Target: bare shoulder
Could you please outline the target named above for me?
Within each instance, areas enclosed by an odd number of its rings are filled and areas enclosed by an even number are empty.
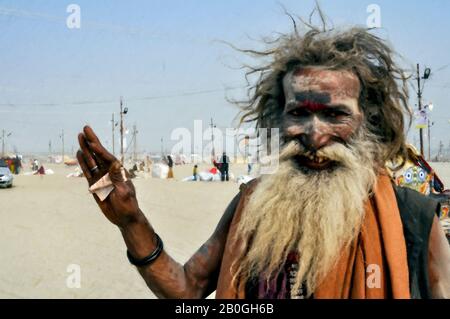
[[[225,210],[223,215],[220,220],[211,238],[212,238],[223,235],[223,234],[227,235],[232,220],[235,214],[238,205],[241,199],[242,193],[243,192],[239,192],[231,201]]]
[[[428,257],[429,265],[430,287],[434,298],[450,298],[450,269],[448,266],[450,263],[450,247],[442,227],[437,217],[433,221],[430,234],[429,243],[429,259]]]

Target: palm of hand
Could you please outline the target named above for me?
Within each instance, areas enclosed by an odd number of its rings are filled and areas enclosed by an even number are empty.
[[[119,161],[103,147],[95,134],[91,128],[86,126],[83,131],[78,137],[81,149],[77,154],[77,158],[89,185],[92,185],[108,172],[114,186],[113,190],[105,200],[102,202],[96,194],[93,195],[99,207],[110,222],[120,227],[135,220],[138,216],[140,212],[137,200],[134,186],[130,180],[124,181],[121,174],[121,165]]]

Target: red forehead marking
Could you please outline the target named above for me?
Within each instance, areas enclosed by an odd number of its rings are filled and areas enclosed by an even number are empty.
[[[315,112],[323,110],[328,108],[325,104],[319,103],[310,100],[306,100],[301,103],[302,107],[306,108],[307,109],[311,112]]]

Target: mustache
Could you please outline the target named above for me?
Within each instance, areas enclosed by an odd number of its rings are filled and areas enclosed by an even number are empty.
[[[280,161],[287,161],[299,156],[304,156],[313,155],[327,159],[338,163],[346,167],[351,168],[355,161],[358,157],[355,147],[351,144],[345,145],[337,142],[330,145],[324,147],[314,152],[310,151],[297,140],[291,140],[285,144],[280,153]]]

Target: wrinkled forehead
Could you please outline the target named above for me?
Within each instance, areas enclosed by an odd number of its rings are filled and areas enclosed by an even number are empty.
[[[283,80],[284,91],[287,98],[291,97],[300,92],[312,92],[327,93],[332,100],[351,99],[358,99],[360,92],[360,83],[358,77],[352,72],[344,70],[328,70],[315,67],[305,67],[296,69],[286,74]]]

